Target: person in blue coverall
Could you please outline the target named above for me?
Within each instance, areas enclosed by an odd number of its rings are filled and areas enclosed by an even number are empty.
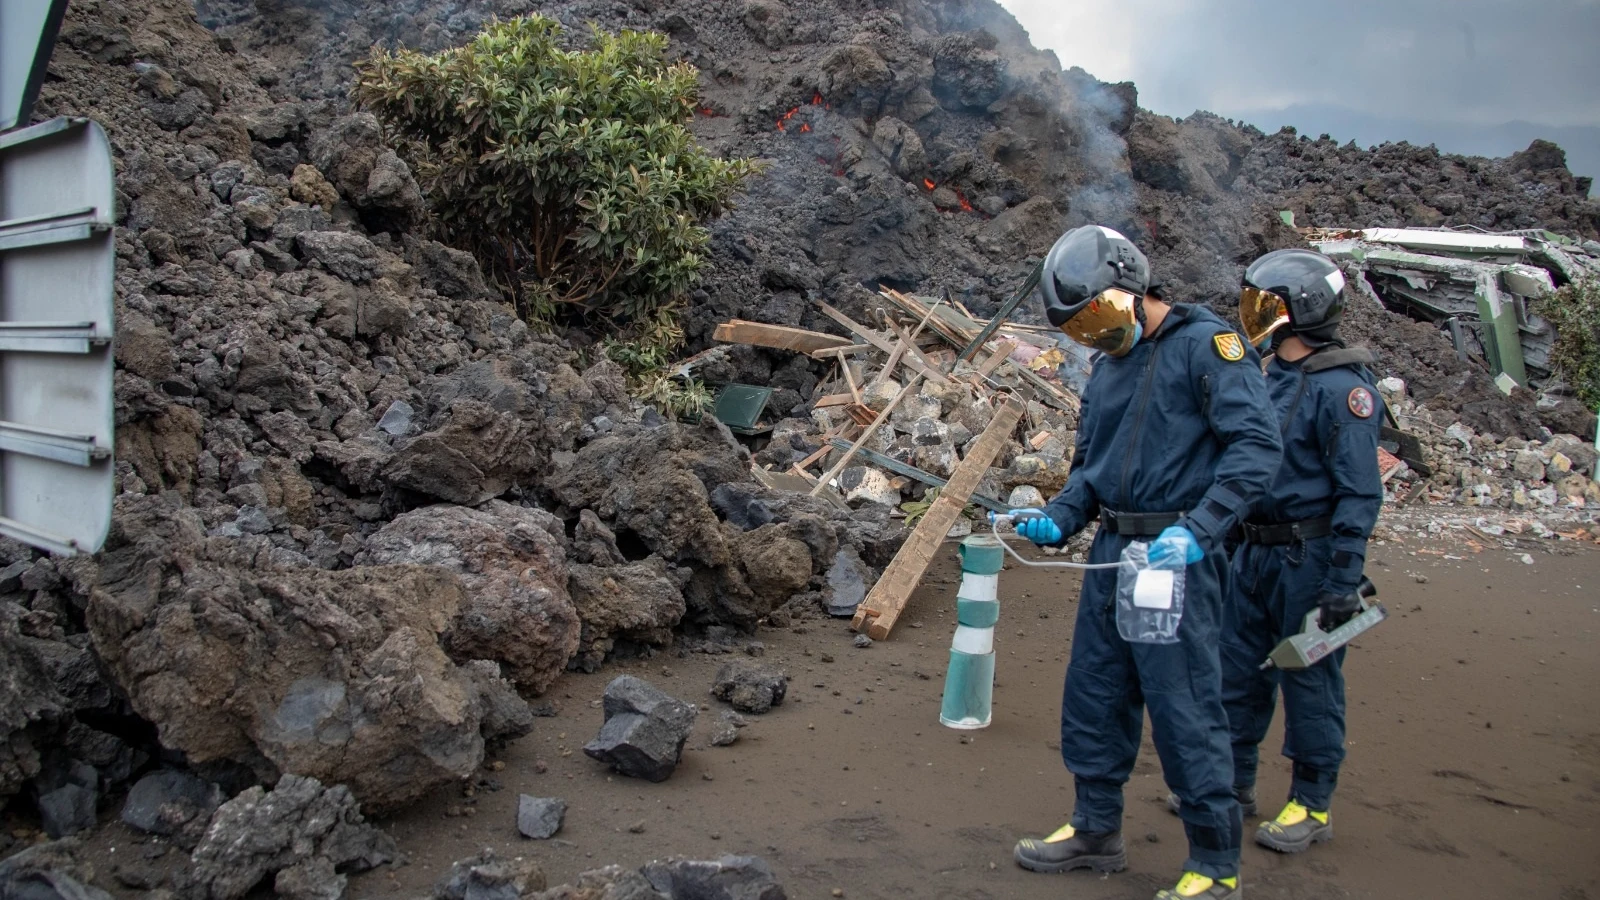
[[[1233,743],[1233,787],[1250,816],[1254,814],[1259,749],[1274,712],[1276,691],[1282,689],[1286,720],[1284,755],[1292,761],[1292,781],[1287,805],[1275,820],[1261,823],[1254,836],[1258,844],[1290,854],[1332,837],[1330,802],[1345,753],[1344,649],[1299,672],[1258,669],[1278,642],[1301,631],[1307,615],[1315,609],[1324,631],[1343,624],[1362,608],[1358,597],[1367,543],[1384,499],[1377,458],[1382,405],[1367,367],[1375,359],[1368,349],[1345,348],[1336,331],[1344,310],[1344,279],[1335,263],[1309,250],[1278,250],[1264,256],[1246,269],[1241,296],[1241,321],[1247,340],[1272,349],[1265,370],[1284,445],[1283,461],[1269,492],[1255,503],[1231,562],[1232,590],[1222,638],[1223,692]]]
[[[1127,867],[1121,829],[1124,787],[1134,766],[1147,708],[1167,783],[1180,797],[1190,851],[1178,886],[1158,892],[1157,900],[1238,898],[1242,816],[1232,791],[1233,764],[1222,698],[1218,646],[1226,572],[1225,538],[1269,485],[1280,461],[1280,440],[1256,353],[1221,318],[1198,306],[1167,303],[1151,293],[1149,267],[1144,255],[1123,235],[1102,226],[1084,226],[1063,234],[1046,259],[1041,286],[1049,321],[1079,343],[1100,351],[1085,388],[1073,462],[1067,485],[1042,511],[1015,511],[1018,531],[1038,545],[1059,546],[1097,518],[1100,524],[1088,561],[1114,564],[1132,541],[1148,542],[1151,567],[1185,570],[1185,596],[1176,644],[1135,643],[1121,637],[1115,616],[1116,570],[1088,571],[1081,593],[1062,705],[1062,756],[1075,781],[1076,803],[1071,822],[1045,838],[1024,838],[1014,848],[1017,863],[1033,871],[1119,871]]]

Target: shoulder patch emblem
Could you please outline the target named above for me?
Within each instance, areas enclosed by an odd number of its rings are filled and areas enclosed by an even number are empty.
[[[1374,396],[1364,387],[1355,387],[1348,396],[1348,407],[1353,414],[1361,418],[1369,418],[1375,410]]]
[[[1213,339],[1216,351],[1221,358],[1227,361],[1234,362],[1242,360],[1245,355],[1245,347],[1242,339],[1236,332],[1226,331],[1217,333]]]

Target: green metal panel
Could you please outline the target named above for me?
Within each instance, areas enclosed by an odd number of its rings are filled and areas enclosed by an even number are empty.
[[[1484,332],[1486,350],[1492,371],[1496,374],[1505,373],[1520,385],[1527,386],[1527,376],[1522,355],[1521,341],[1514,304],[1500,292],[1493,274],[1486,274],[1479,277],[1475,293],[1481,319],[1486,325]]]
[[[755,434],[769,429],[756,427],[773,392],[771,387],[731,384],[724,387],[717,396],[714,408],[714,416],[736,433]]]

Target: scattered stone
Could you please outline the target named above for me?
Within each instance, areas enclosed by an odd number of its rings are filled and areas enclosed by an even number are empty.
[[[82,861],[82,847],[74,837],[30,847],[0,862],[0,898],[7,900],[112,900],[111,895],[91,885],[96,875],[94,867]]]
[[[567,807],[566,800],[554,798],[535,798],[525,794],[520,796],[517,817],[518,829],[524,837],[541,840],[553,837],[560,830]]]
[[[474,857],[454,863],[449,873],[435,886],[432,896],[435,900],[523,900],[546,888],[546,877],[542,869],[534,860],[524,857],[500,858],[490,849],[486,848]]]
[[[651,862],[642,867],[641,872],[655,890],[677,900],[787,900],[787,895],[768,864],[762,858],[753,856],[725,856],[713,861],[696,861],[677,858]]]
[[[213,814],[224,800],[220,787],[185,772],[168,769],[147,774],[138,781],[130,791],[121,812],[121,820],[131,827],[147,833],[171,837],[181,846],[191,849],[198,843]]]
[[[77,784],[67,784],[38,797],[38,807],[42,828],[54,840],[92,829],[96,823],[97,791]]]
[[[583,748],[588,756],[612,766],[621,774],[657,782],[665,781],[676,768],[698,712],[695,706],[669,696],[642,679],[625,675],[614,679],[606,688],[603,703],[605,721],[597,737]]]
[[[395,843],[387,834],[365,823],[353,795],[343,786],[325,788],[317,779],[285,774],[270,792],[259,786],[248,789],[218,808],[203,839],[191,857],[192,868],[187,877],[191,890],[210,900],[234,900],[244,897],[268,876],[299,868],[289,879],[294,889],[310,891],[323,874],[337,882],[341,893],[345,875],[335,872],[362,872],[395,859]]]
[[[857,634],[853,639],[852,643],[855,648],[860,649],[864,649],[872,647],[874,642],[870,637],[864,634]]]
[[[376,427],[392,436],[401,437],[410,433],[415,413],[414,408],[404,400],[395,400],[388,408],[378,422]]]
[[[1042,508],[1047,502],[1043,494],[1038,488],[1031,485],[1020,485],[1013,489],[1007,501],[1008,508],[1015,509]]]
[[[727,702],[740,712],[763,714],[783,702],[789,681],[788,675],[779,669],[749,660],[735,660],[722,665],[717,672],[711,692],[714,697]]]
[[[851,617],[867,593],[867,586],[872,577],[870,571],[853,549],[842,548],[835,556],[826,574],[827,613],[831,616],[845,618]]]

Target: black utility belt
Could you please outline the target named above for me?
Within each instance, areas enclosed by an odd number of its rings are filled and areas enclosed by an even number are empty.
[[[1102,527],[1118,535],[1134,537],[1156,537],[1165,529],[1179,523],[1182,514],[1177,512],[1123,512],[1102,508],[1098,517]]]
[[[1261,545],[1288,545],[1333,534],[1333,521],[1331,515],[1284,523],[1258,523],[1244,522],[1239,526],[1238,536],[1243,542]]]

